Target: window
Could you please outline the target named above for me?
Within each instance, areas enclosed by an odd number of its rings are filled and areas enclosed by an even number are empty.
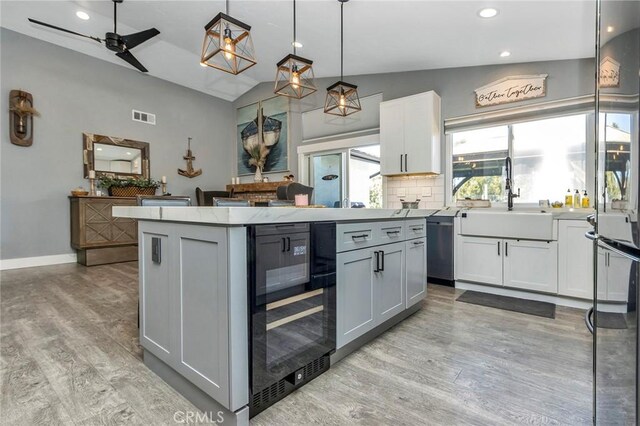
[[[630,129],[631,125],[631,115],[623,113],[600,113],[600,135],[599,140],[604,142],[604,146],[600,146],[601,158],[604,158],[605,182],[607,201],[618,200],[628,200],[631,165],[631,153],[630,151],[631,139]]]
[[[505,159],[509,155],[513,161],[513,183],[514,191],[521,190],[521,196],[514,201],[522,203],[537,203],[539,199],[561,200],[567,189],[583,191],[586,187],[586,158],[587,114],[578,114],[460,132],[456,132],[451,135],[452,145],[452,186],[454,199],[470,198],[475,199],[487,199],[493,202],[506,202],[504,167]]]
[[[452,138],[453,144],[453,193],[455,198],[488,199],[494,202],[503,200],[504,185],[502,177],[504,161],[508,153],[508,126],[500,126],[490,128],[454,133]]]

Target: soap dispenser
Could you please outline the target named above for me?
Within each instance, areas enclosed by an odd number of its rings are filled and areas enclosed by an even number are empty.
[[[582,208],[589,208],[590,206],[590,200],[586,190],[584,190],[584,193],[582,197],[581,204]]]
[[[573,204],[574,208],[580,208],[581,206],[581,197],[578,189],[575,190],[574,198],[574,202]]]
[[[573,202],[574,198],[572,194],[570,189],[568,189],[566,194],[565,197],[565,207],[570,208],[574,207],[573,206]]]

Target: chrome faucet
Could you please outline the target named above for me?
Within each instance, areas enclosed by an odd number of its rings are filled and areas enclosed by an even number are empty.
[[[512,190],[512,160],[508,155],[505,160],[505,170],[506,174],[505,189],[507,191],[508,203],[508,209],[509,211],[513,210],[513,199],[520,197],[520,188],[518,188],[518,193],[514,194]]]

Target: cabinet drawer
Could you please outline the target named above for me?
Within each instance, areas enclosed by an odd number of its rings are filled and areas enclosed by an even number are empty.
[[[405,221],[387,221],[385,222],[379,222],[376,227],[378,231],[377,236],[375,239],[375,244],[387,244],[391,243],[400,242],[406,240],[405,229]]]
[[[379,223],[373,222],[368,222],[364,223],[337,224],[336,228],[337,234],[337,252],[341,252],[368,247],[378,244],[376,241],[379,230]]]
[[[280,235],[284,233],[300,233],[309,231],[309,223],[304,222],[302,223],[287,223],[283,224],[263,225],[256,227],[256,236],[269,235]]]
[[[410,220],[407,220],[405,224],[406,232],[406,239],[422,238],[426,236],[426,219],[414,219]]]

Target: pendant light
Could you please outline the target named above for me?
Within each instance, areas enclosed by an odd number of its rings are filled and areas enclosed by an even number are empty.
[[[312,67],[313,61],[296,55],[297,40],[296,35],[296,1],[293,0],[293,53],[286,56],[281,60],[277,64],[274,93],[278,95],[301,99],[313,93],[317,90],[313,81],[314,77],[314,73]]]
[[[201,57],[201,65],[211,67],[236,75],[256,64],[255,52],[250,32],[251,28],[250,26],[228,15],[229,11],[229,0],[226,0],[226,13],[221,12],[208,23],[205,27],[205,35]]]
[[[325,103],[324,112],[331,115],[346,116],[355,113],[361,110],[361,106],[357,90],[357,86],[343,81],[343,47],[344,43],[343,6],[348,0],[337,0],[340,2],[341,30],[340,36],[341,40],[340,50],[341,52],[341,67],[340,80],[327,88],[327,93]]]

